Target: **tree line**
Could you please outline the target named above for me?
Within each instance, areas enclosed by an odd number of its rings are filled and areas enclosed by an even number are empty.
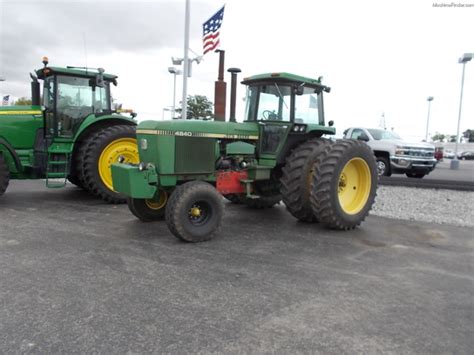
[[[437,131],[431,138],[433,142],[444,142],[455,143],[456,141],[456,135],[452,135],[439,133]],[[474,129],[467,129],[466,131],[462,133],[462,138],[463,136],[466,140],[466,141],[470,143],[474,142]]]

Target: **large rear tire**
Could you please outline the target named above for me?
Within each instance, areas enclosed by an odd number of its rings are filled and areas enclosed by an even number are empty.
[[[90,192],[87,185],[85,184],[84,175],[84,169],[83,169],[86,150],[87,147],[90,142],[91,135],[83,137],[81,141],[76,142],[76,146],[73,155],[71,163],[70,175],[67,177],[70,182],[78,187]]]
[[[281,193],[285,204],[289,212],[296,218],[301,221],[308,222],[317,222],[317,219],[312,210],[310,199],[312,181],[315,167],[315,163],[318,158],[330,145],[331,141],[321,138],[317,138],[306,142],[295,148],[287,158],[284,166],[282,170],[283,174],[281,181]]]
[[[84,152],[83,165],[83,176],[84,184],[89,191],[110,203],[125,203],[127,198],[123,195],[114,191],[112,182],[111,165],[118,161],[119,157],[123,157],[125,163],[139,163],[138,150],[136,142],[135,127],[127,125],[116,125],[101,130],[90,138]]]
[[[140,199],[128,198],[127,203],[130,211],[139,219],[144,222],[149,222],[161,220],[165,219],[165,211],[166,205],[168,201],[168,194],[166,191],[160,190],[158,198],[152,199]]]
[[[310,199],[313,211],[321,223],[332,229],[346,230],[355,228],[365,219],[371,209],[375,199],[377,183],[377,170],[375,158],[370,147],[363,142],[352,140],[341,140],[330,146],[329,150],[324,151],[317,163],[313,181]]]
[[[9,184],[10,176],[8,166],[2,154],[0,154],[0,196],[4,194]]]
[[[217,233],[220,227],[224,211],[224,206],[222,197],[213,186],[205,182],[199,181],[191,181],[177,187],[173,192],[166,207],[166,219],[167,225],[172,234],[181,240],[188,242],[202,242],[212,239]]]

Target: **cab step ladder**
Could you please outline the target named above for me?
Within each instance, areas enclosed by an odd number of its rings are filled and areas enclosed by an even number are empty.
[[[67,182],[68,170],[70,159],[70,152],[49,152],[48,157],[46,173],[46,186],[49,188],[61,188],[65,186]]]

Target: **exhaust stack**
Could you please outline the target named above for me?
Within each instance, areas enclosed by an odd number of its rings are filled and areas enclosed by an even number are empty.
[[[238,68],[229,68],[228,70],[231,74],[231,84],[230,113],[229,122],[236,122],[236,114],[235,109],[236,111],[236,99],[237,79],[237,73],[241,72],[242,71]]]
[[[219,66],[218,79],[215,83],[214,111],[214,116],[215,121],[225,121],[226,112],[226,83],[224,80],[224,70],[225,50],[216,50],[219,54]]]
[[[30,76],[32,80],[31,85],[31,91],[32,105],[35,106],[39,106],[41,105],[40,98],[40,85],[36,76],[31,73],[30,72]]]

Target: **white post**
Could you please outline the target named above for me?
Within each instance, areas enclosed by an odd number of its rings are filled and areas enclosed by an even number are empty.
[[[174,75],[174,79],[173,94],[173,98],[172,115],[172,119],[176,118],[175,117],[175,109],[176,93],[176,78],[177,74],[175,71]]]
[[[455,158],[453,159],[457,159],[459,137],[460,128],[461,114],[462,110],[463,92],[464,80],[465,72],[465,68],[466,62],[463,62],[462,79],[461,86],[460,101],[458,119],[457,130],[455,148]]]
[[[433,96],[432,98],[431,96],[427,98],[428,104],[428,112],[426,128],[425,138],[425,142],[428,142],[429,129],[430,111],[431,101],[433,100]]]
[[[189,40],[189,33],[190,11],[190,0],[186,0],[185,5],[185,29],[184,50],[184,54],[183,65],[184,63],[183,72],[183,84],[182,107],[182,114],[181,118],[186,120],[187,116],[187,82],[189,70],[189,60],[188,56]]]

